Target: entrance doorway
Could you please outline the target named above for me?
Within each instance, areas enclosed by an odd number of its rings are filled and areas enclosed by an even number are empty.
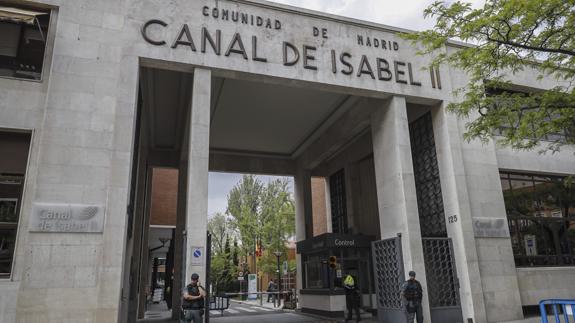
[[[214,309],[208,312],[214,319],[231,316],[237,317],[265,314],[281,314],[283,309],[289,307],[286,301],[291,302],[297,274],[296,267],[295,232],[293,186],[293,178],[288,177],[211,172],[210,177],[208,214],[208,229],[211,235],[210,278],[209,289],[214,301],[218,301],[223,298],[224,302],[214,302]]]
[[[375,161],[374,145],[382,143],[380,137],[374,142],[373,111],[387,109],[385,96],[368,99],[349,89],[331,89],[268,77],[256,78],[252,75],[195,69],[186,72],[159,62],[145,62],[140,71],[140,87],[130,200],[122,309],[123,321],[132,322],[145,318],[149,303],[171,310],[167,315],[174,320],[180,316],[180,292],[186,283],[186,273],[198,272],[205,281],[208,221],[208,172],[284,176],[293,178],[293,216],[295,224],[295,274],[296,305],[306,312],[340,318],[345,310],[344,292],[332,279],[345,274],[356,276],[361,294],[361,303],[366,315],[377,310],[377,306],[370,243],[381,239],[385,228],[384,219],[394,217],[390,212],[379,210],[376,174],[387,181],[387,175]],[[154,221],[158,205],[165,205],[170,201],[170,222]],[[334,240],[334,245],[313,245],[314,241],[325,235],[344,235],[344,242]],[[250,277],[245,275],[250,261],[246,258],[230,269],[249,282]],[[172,176],[171,188],[158,190],[164,194],[154,203],[156,184]],[[245,243],[254,254],[268,241],[262,236]],[[329,271],[321,268],[332,255],[340,261]],[[407,104],[403,113],[423,111],[420,105]],[[207,287],[212,292],[219,293],[222,286],[218,283]],[[276,283],[294,285],[290,277],[287,283],[281,276]],[[307,251],[299,248],[299,244],[312,246]],[[259,276],[255,278],[262,286],[266,280]],[[364,240],[366,246],[350,244]]]

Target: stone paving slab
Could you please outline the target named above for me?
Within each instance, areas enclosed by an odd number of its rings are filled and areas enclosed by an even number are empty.
[[[539,323],[541,322],[541,318],[539,317],[530,317],[532,318],[528,318],[521,320],[516,320],[512,321],[498,322],[499,323]],[[551,323],[555,323],[555,321],[554,317],[550,316],[548,318],[548,322]],[[570,317],[570,320],[572,320],[572,317]]]
[[[283,309],[283,301],[280,302],[280,306],[276,307],[275,307],[273,302],[269,302],[269,303],[264,300],[260,306],[260,300],[241,300],[230,299],[230,302],[235,302],[235,303],[261,307],[279,310]]]

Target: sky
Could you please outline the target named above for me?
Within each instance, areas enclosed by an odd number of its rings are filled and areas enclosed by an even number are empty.
[[[431,28],[434,25],[432,19],[423,19],[423,10],[436,0],[272,0],[270,1],[284,4],[367,21],[413,30],[423,30]],[[241,174],[210,173],[209,180],[209,190],[208,213],[210,216],[217,212],[225,213],[227,202],[227,194],[241,178]],[[485,0],[466,0],[476,6],[483,4]],[[266,176],[261,176],[262,181],[267,182],[271,178]]]
[[[219,173],[209,172],[208,193],[208,215],[211,216],[216,213],[225,213],[226,208],[227,204],[227,194],[236,184],[240,180],[242,175],[236,174]]]
[[[432,19],[423,19],[423,13],[424,9],[437,0],[270,0],[270,1],[338,15],[403,28],[411,30],[421,30],[430,29],[433,25]],[[466,2],[472,3],[474,7],[484,4],[485,0],[466,0]],[[454,2],[453,0],[449,0],[445,2]]]

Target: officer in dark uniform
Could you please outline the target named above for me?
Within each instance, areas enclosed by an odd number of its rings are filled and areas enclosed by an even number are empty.
[[[191,275],[191,283],[186,286],[183,291],[182,296],[182,305],[183,317],[180,323],[201,323],[204,309],[204,305],[205,291],[203,287],[198,283],[199,278],[198,274],[195,273]]]
[[[403,284],[401,288],[401,295],[404,312],[406,316],[406,321],[409,323],[413,323],[415,317],[418,323],[423,323],[422,302],[423,293],[421,283],[415,279],[416,275],[415,271],[409,271],[409,279],[405,282]]]

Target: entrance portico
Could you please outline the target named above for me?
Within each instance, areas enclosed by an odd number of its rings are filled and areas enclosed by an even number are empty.
[[[179,167],[181,181],[179,195],[185,199],[180,202],[176,233],[183,234],[185,244],[176,247],[176,255],[174,277],[187,277],[194,271],[205,277],[205,261],[194,259],[193,250],[205,248],[207,185],[207,171],[234,172],[294,176],[296,207],[296,235],[300,241],[313,238],[313,224],[311,210],[311,176],[328,177],[341,168],[347,173],[342,181],[348,192],[343,198],[348,200],[346,209],[348,225],[338,229],[360,234],[374,234],[377,239],[402,234],[414,247],[405,244],[403,257],[408,267],[419,271],[421,280],[425,284],[425,271],[422,262],[419,228],[407,230],[408,226],[400,221],[414,217],[409,223],[418,224],[413,183],[409,179],[409,161],[399,161],[400,149],[410,149],[407,117],[408,105],[404,97],[365,98],[350,91],[331,92],[307,87],[279,85],[281,80],[258,82],[240,75],[234,78],[198,67],[189,72],[177,72],[159,68],[151,62],[141,68],[142,109],[141,132],[148,134],[149,147],[145,164],[155,167]],[[304,300],[314,298],[307,294],[301,297],[301,307],[308,308]],[[389,184],[397,178],[402,178],[403,187],[397,183]],[[342,312],[341,302],[338,307],[326,311]],[[177,262],[184,261],[182,271],[177,268]],[[407,166],[408,171],[394,167]],[[379,165],[391,168],[380,170]],[[305,271],[300,260],[301,273]],[[409,108],[416,111],[419,105]],[[376,225],[368,223],[373,220],[377,221]],[[380,205],[376,201],[388,201]],[[404,140],[402,144],[393,140]]]

